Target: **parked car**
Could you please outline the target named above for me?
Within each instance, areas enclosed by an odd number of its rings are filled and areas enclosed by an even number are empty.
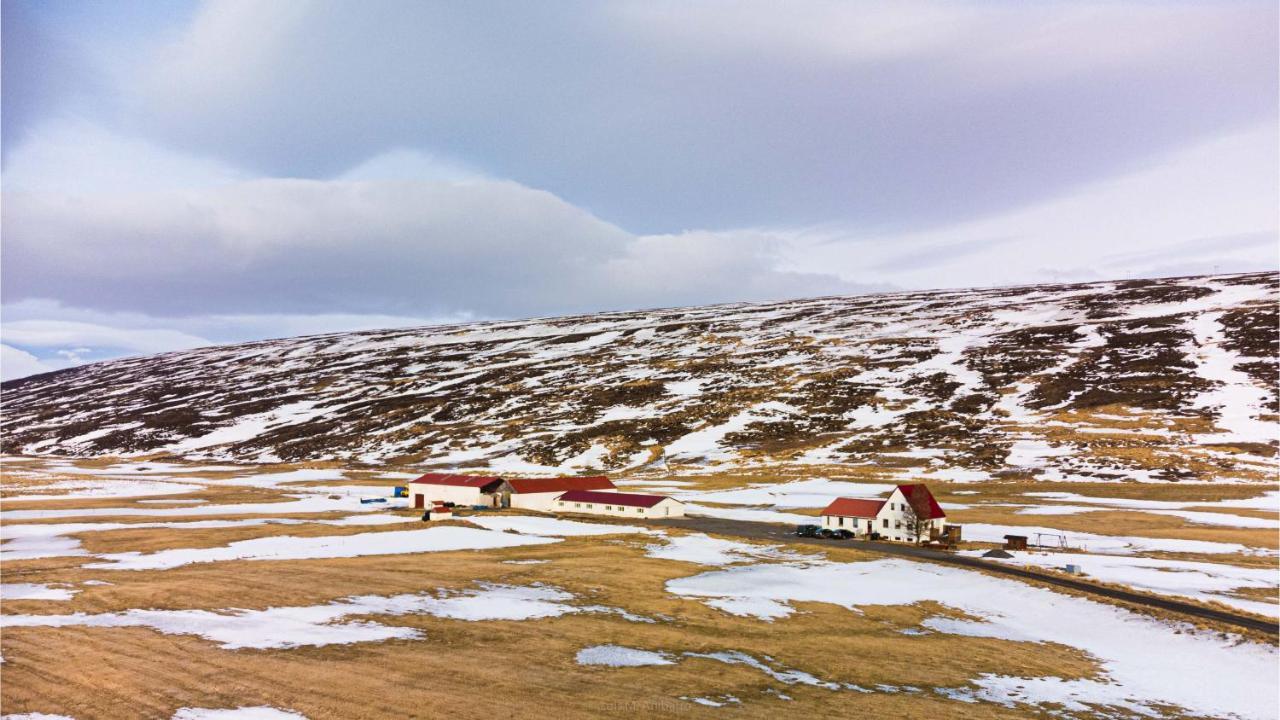
[[[854,538],[854,533],[847,529],[840,528],[832,531],[833,533],[833,539],[838,539],[842,540]]]
[[[818,525],[805,524],[803,525],[798,525],[795,534],[800,537],[819,537],[821,529]]]

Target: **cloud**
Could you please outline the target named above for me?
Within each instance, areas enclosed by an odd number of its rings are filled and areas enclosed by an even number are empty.
[[[878,279],[913,288],[958,287],[1202,274],[1278,268],[1280,174],[1273,160],[1280,151],[1274,127],[1267,125],[1213,139],[1122,177],[1099,182],[1070,195],[1010,212],[924,232],[872,234],[830,227],[812,239],[797,234],[789,244],[784,267],[802,271],[840,268],[839,275],[850,282],[869,282]]]
[[[122,136],[87,120],[57,119],[27,130],[26,139],[7,154],[4,172],[4,192],[46,192],[78,195],[103,192],[118,193],[201,187],[231,183],[248,179],[243,172],[218,161],[177,153],[141,138]]]
[[[0,344],[0,380],[9,380],[50,371],[57,368],[40,360],[32,354],[6,344]]]
[[[193,348],[211,344],[206,339],[185,333],[166,329],[155,329],[121,328],[91,323],[57,320],[20,320],[3,322],[3,334],[6,341],[20,346],[42,348],[64,348],[60,353],[70,353],[78,361],[79,356],[92,351],[85,346],[109,348],[140,353],[152,353]]]
[[[243,0],[208,4],[157,54],[140,53],[122,104],[127,129],[198,155],[216,157],[261,175],[325,179],[396,147],[452,157],[487,174],[545,190],[636,233],[837,222],[901,232],[963,221],[1054,198],[1103,177],[1124,173],[1210,136],[1277,119],[1276,3],[1092,3],[802,2],[518,3],[487,5],[371,3],[262,3]]]
[[[62,111],[71,99],[85,92],[95,73],[39,17],[39,5],[21,0],[5,0],[3,7],[3,21],[0,25],[0,83],[3,88],[4,112],[0,114],[0,147],[7,162],[10,151],[24,140],[29,129],[54,114]]]
[[[227,314],[457,316],[511,317],[656,305],[790,297],[815,289],[852,291],[857,288],[829,275],[776,272],[777,244],[759,231],[636,236],[546,192],[508,181],[477,179],[462,181],[380,181],[263,179],[175,190],[103,193],[6,192],[3,210],[5,303],[43,297],[73,306],[171,316]],[[188,168],[178,160],[165,160],[170,166]]]

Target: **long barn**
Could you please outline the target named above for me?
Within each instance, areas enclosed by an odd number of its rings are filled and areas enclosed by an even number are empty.
[[[669,517],[684,517],[684,507],[682,502],[668,496],[615,492],[607,492],[583,490],[574,490],[560,494],[555,503],[555,511],[560,512],[650,519]]]

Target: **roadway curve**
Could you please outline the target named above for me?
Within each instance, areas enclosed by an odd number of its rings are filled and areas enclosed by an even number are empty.
[[[1226,624],[1273,635],[1280,635],[1280,626],[1275,622],[1171,599],[1146,595],[1063,576],[1055,575],[932,549],[898,543],[855,540],[829,540],[797,537],[787,525],[703,517],[685,517],[656,521],[652,524],[728,536],[818,546],[850,547],[871,552],[937,562],[1037,581],[1094,595]]]

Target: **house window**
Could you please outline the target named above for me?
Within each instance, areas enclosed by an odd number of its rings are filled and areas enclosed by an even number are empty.
[[[887,518],[882,520],[884,529],[889,527],[889,521]]]
[[[901,527],[901,522],[897,520],[895,520],[894,525],[895,529],[900,529]]]
[[[639,513],[643,513],[643,508],[636,508],[636,512]]]
[[[581,506],[582,505],[578,503],[574,503],[574,507],[576,508],[580,508]]]
[[[838,525],[843,527],[844,523],[844,518],[839,516],[838,521]]]
[[[593,505],[591,504],[586,504],[586,506],[584,506],[588,509],[593,509]]]
[[[564,505],[564,502],[562,501],[558,501],[558,505],[561,507],[565,506]]]

